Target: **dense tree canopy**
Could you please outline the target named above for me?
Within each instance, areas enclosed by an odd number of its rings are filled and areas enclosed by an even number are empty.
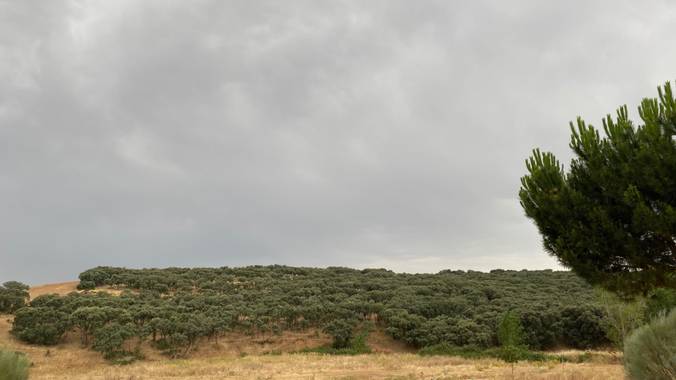
[[[247,333],[279,333],[283,331],[313,329],[331,335],[335,349],[342,349],[363,337],[365,326],[374,324],[394,337],[414,347],[444,344],[455,346],[493,347],[498,345],[498,325],[503,315],[510,310],[515,318],[519,318],[525,332],[524,343],[536,350],[561,345],[584,348],[605,344],[602,311],[590,286],[570,272],[494,270],[490,273],[454,271],[443,271],[437,274],[400,274],[382,269],[357,270],[337,267],[324,269],[277,266],[254,266],[239,268],[177,268],[136,270],[101,266],[80,274],[82,293],[74,292],[65,296],[43,295],[32,300],[29,306],[17,310],[13,331],[16,336],[31,343],[56,344],[66,331],[79,332],[82,344],[102,352],[107,357],[126,356],[134,344],[124,342],[132,337],[137,343],[146,340],[170,356],[186,355],[202,339],[214,340],[231,331]],[[103,286],[123,290],[119,296],[87,290]]]
[[[567,173],[552,153],[542,153],[537,149],[526,162],[528,174],[522,178],[522,185],[519,196],[527,216],[533,219],[543,238],[545,249],[554,255],[566,266],[591,283],[625,294],[644,293],[659,287],[676,288],[676,141],[676,103],[669,82],[659,92],[659,99],[644,99],[639,108],[639,114],[644,124],[635,126],[629,118],[626,106],[618,109],[616,119],[608,115],[603,121],[603,136],[592,126],[578,118],[576,126],[571,123],[572,136],[570,145],[575,155]]]
[[[16,281],[7,281],[0,288],[0,313],[12,313],[25,305],[29,298],[29,294],[28,292],[29,286]]]

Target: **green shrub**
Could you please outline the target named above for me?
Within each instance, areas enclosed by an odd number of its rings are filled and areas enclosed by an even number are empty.
[[[0,350],[0,380],[23,380],[28,378],[28,371],[30,364],[27,358],[23,353]]]
[[[651,292],[646,303],[645,317],[649,320],[669,311],[670,310],[676,307],[676,289],[658,288]]]
[[[676,379],[676,308],[666,316],[656,318],[650,323],[639,328],[626,339],[624,348],[625,368],[629,378],[636,380],[671,380]]]
[[[82,290],[88,290],[95,289],[96,285],[97,284],[93,281],[89,280],[81,280],[77,287],[77,289]]]
[[[484,349],[474,346],[467,346],[459,347],[443,343],[425,347],[419,350],[418,354],[424,356],[455,356],[470,359],[493,358],[501,359],[509,362],[522,360],[529,361],[560,361],[564,360],[560,356],[552,355],[548,355],[544,353],[535,351],[531,351],[522,346],[506,346],[498,348],[492,348]]]
[[[520,322],[520,317],[511,311],[507,311],[503,316],[499,323],[497,332],[498,340],[501,346],[521,346],[523,343],[523,329]]]
[[[576,305],[566,307],[561,311],[560,320],[563,342],[568,347],[582,349],[586,349],[599,346],[609,342],[605,329],[605,325],[607,320],[604,311],[599,307],[587,305]]]
[[[136,336],[133,326],[129,324],[123,325],[116,322],[98,328],[94,333],[94,338],[93,349],[104,354],[104,358],[111,360],[117,358],[130,356],[129,351],[124,349],[124,342]]]
[[[325,346],[321,347],[302,350],[301,352],[310,352],[334,355],[351,355],[368,354],[372,352],[371,348],[367,345],[367,338],[373,327],[371,323],[366,323],[361,326],[357,334],[350,338],[347,343],[340,347],[335,347],[335,340],[333,345],[329,347]],[[352,334],[352,328],[349,333]]]
[[[8,281],[1,285],[0,286],[0,313],[13,313],[18,309],[25,306],[26,302],[29,298],[29,291],[28,293],[29,286],[16,281]]]
[[[69,327],[70,328],[68,315],[52,308],[46,307],[24,307],[16,311],[11,333],[24,342],[35,344],[50,345],[56,345]]]
[[[353,336],[354,322],[349,320],[335,319],[325,326],[324,331],[325,332],[333,337],[333,348],[338,349],[348,348]]]

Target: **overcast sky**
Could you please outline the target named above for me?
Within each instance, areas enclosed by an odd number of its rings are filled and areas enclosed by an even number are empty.
[[[80,271],[98,265],[144,267],[279,264],[314,266],[384,267],[405,272],[436,272],[442,269],[561,268],[543,250],[535,227],[524,217],[517,196],[526,157],[534,146],[553,151],[564,161],[570,159],[568,122],[580,114],[593,124],[625,102],[633,110],[643,96],[656,96],[655,86],[676,77],[673,32],[676,9],[669,1],[506,1],[56,1],[0,0],[0,280],[18,279],[33,284],[74,279]]]

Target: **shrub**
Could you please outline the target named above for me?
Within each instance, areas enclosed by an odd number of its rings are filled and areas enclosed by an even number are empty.
[[[333,348],[339,349],[348,347],[353,336],[354,323],[351,323],[351,321],[341,319],[337,319],[332,321],[324,327],[324,332],[332,336],[333,338]]]
[[[69,328],[68,315],[64,313],[54,309],[46,307],[27,307],[17,310],[13,323],[12,332],[16,337],[25,342],[35,344],[52,345],[57,344],[67,329]]]
[[[560,320],[563,337],[563,343],[569,347],[581,349],[587,349],[608,343],[608,338],[605,331],[605,326],[606,321],[604,313],[600,308],[588,306],[572,306],[564,308],[561,313]]]
[[[523,330],[524,343],[531,349],[540,350],[552,348],[557,344],[557,338],[562,337],[561,327],[558,321],[560,317],[557,310],[540,310],[536,311],[526,311],[521,316],[521,323]]]
[[[644,324],[644,315],[646,311],[645,301],[641,298],[633,300],[623,300],[611,293],[604,291],[600,291],[599,296],[606,313],[606,317],[603,326],[608,338],[616,348],[621,349],[624,345],[624,341],[631,332]]]
[[[77,289],[82,290],[89,290],[94,289],[96,288],[96,284],[94,281],[88,280],[81,280],[77,287]]]
[[[0,380],[24,380],[28,378],[29,361],[23,353],[0,350]]]
[[[372,323],[366,322],[359,327],[356,334],[354,334],[354,326],[350,325],[349,333],[351,337],[348,341],[339,347],[336,348],[334,335],[334,344],[329,347],[326,346],[315,348],[306,349],[300,352],[313,352],[334,355],[352,355],[367,354],[372,352],[371,348],[368,346],[367,341],[368,336],[374,327]],[[340,324],[332,324],[328,325],[338,328],[337,332],[345,333],[347,330],[347,326]]]
[[[11,313],[24,306],[29,297],[28,286],[22,283],[14,281],[8,281],[1,285],[0,286],[0,313]]]
[[[102,353],[106,359],[112,359],[126,356],[131,352],[124,349],[124,342],[136,336],[136,332],[131,324],[123,325],[115,322],[99,328],[94,331],[94,338],[93,349]]]
[[[651,292],[651,293],[647,300],[646,304],[645,317],[649,320],[663,313],[667,313],[670,309],[676,308],[676,289],[658,288]]]
[[[510,311],[505,313],[499,324],[497,333],[499,342],[503,347],[508,346],[521,346],[523,343],[523,329],[520,322],[520,318],[515,314]]]
[[[676,308],[666,316],[656,318],[650,323],[639,328],[626,339],[624,348],[625,368],[630,379],[639,380],[671,380],[676,379]]]
[[[508,346],[504,347],[483,349],[476,346],[467,346],[459,347],[444,343],[434,345],[425,347],[419,350],[418,354],[422,356],[455,356],[469,359],[496,358],[504,360],[509,362],[522,360],[531,361],[562,361],[561,357],[553,355],[549,355],[541,352],[531,351],[522,346]]]

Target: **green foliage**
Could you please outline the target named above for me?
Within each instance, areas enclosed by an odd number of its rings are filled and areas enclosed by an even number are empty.
[[[89,280],[81,280],[78,285],[77,288],[77,289],[82,290],[90,290],[95,289],[96,285],[97,284],[93,281]]]
[[[588,349],[609,343],[605,330],[606,320],[602,309],[596,307],[592,308],[583,306],[571,306],[564,308],[561,312],[561,326],[563,339],[561,343],[568,347],[580,349]]]
[[[121,295],[115,296],[102,292],[71,293],[65,296],[47,295],[38,297],[19,311],[26,315],[15,319],[14,331],[17,337],[29,342],[56,343],[64,331],[74,328],[81,334],[82,343],[102,352],[118,352],[126,358],[130,349],[124,345],[145,340],[171,357],[185,356],[202,340],[216,341],[225,333],[235,331],[251,334],[304,330],[310,328],[326,332],[334,338],[334,346],[320,349],[328,353],[362,353],[368,351],[364,332],[371,321],[382,327],[393,337],[418,348],[443,343],[455,346],[495,347],[498,343],[497,328],[502,316],[509,310],[520,316],[525,332],[522,342],[540,350],[566,344],[579,347],[605,343],[603,314],[591,287],[571,272],[495,270],[490,273],[454,271],[443,271],[437,274],[398,274],[382,269],[357,270],[346,268],[315,269],[280,266],[252,266],[239,268],[177,268],[136,270],[120,268],[100,267],[83,272],[80,279],[123,290]],[[116,326],[133,327],[133,337],[111,335]],[[55,325],[51,339],[41,338],[44,328]]]
[[[676,308],[668,315],[655,318],[652,322],[638,329],[626,339],[624,352],[625,368],[630,379],[639,380],[671,380],[676,379]]]
[[[528,352],[527,348],[523,343],[523,329],[520,322],[520,318],[513,311],[508,311],[503,316],[498,326],[497,334],[500,345],[499,357],[506,362],[513,363],[524,358]]]
[[[498,340],[501,346],[521,346],[523,343],[523,329],[521,325],[519,317],[513,311],[509,311],[504,314],[498,326],[498,333],[497,331]]]
[[[70,327],[68,315],[60,310],[47,307],[25,307],[16,311],[13,323],[12,333],[18,338],[26,342],[34,344],[51,345],[56,345],[69,327]]]
[[[340,349],[348,347],[353,337],[354,321],[347,320],[341,319],[337,319],[332,321],[324,327],[324,332],[330,335],[333,339],[333,348]]]
[[[624,340],[632,331],[641,326],[644,322],[646,306],[645,302],[641,297],[633,300],[623,300],[613,294],[599,289],[599,296],[606,315],[605,322],[605,329],[606,335],[616,348],[621,349],[624,347]]]
[[[521,314],[520,322],[523,329],[523,342],[529,347],[536,350],[540,350],[553,347],[565,339],[567,339],[568,331],[564,331],[561,327],[561,312],[556,310],[539,309],[541,310],[527,310]]]
[[[28,375],[30,363],[23,353],[3,350],[0,350],[0,380],[23,380],[28,379]]]
[[[94,331],[94,342],[92,346],[93,349],[102,353],[106,359],[113,360],[125,359],[125,364],[129,363],[128,357],[135,358],[134,352],[129,350],[125,350],[124,346],[127,341],[138,335],[133,324],[122,324],[114,322],[98,328]]]
[[[29,291],[28,293],[29,286],[19,282],[13,281],[7,281],[0,288],[0,313],[13,313],[18,309],[24,306],[29,298]]]
[[[439,344],[426,347],[419,350],[418,354],[424,356],[455,356],[470,359],[495,358],[504,360],[510,362],[523,360],[540,362],[547,361],[566,361],[570,360],[557,355],[550,355],[540,352],[530,351],[522,347],[516,347],[512,346],[506,351],[503,347],[497,348],[482,348],[474,346],[457,347],[446,343]]]
[[[603,121],[604,137],[596,129],[578,118],[576,126],[571,123],[572,136],[570,145],[575,155],[567,173],[552,153],[541,153],[537,148],[526,162],[528,174],[521,179],[520,199],[527,216],[534,220],[543,238],[545,249],[558,258],[560,262],[591,283],[627,295],[647,292],[656,287],[676,288],[676,168],[676,103],[669,83],[659,90],[659,99],[644,99],[638,111],[644,123],[636,128],[629,119],[626,106],[619,109],[614,120],[609,114]]]
[[[123,319],[129,319],[126,312],[122,309],[105,306],[83,306],[76,309],[70,316],[70,320],[72,325],[79,328],[81,335],[81,342],[84,346],[89,344],[89,338],[94,331],[103,327],[110,322]]]
[[[354,355],[371,353],[371,349],[367,343],[367,337],[374,327],[373,323],[369,321],[363,323],[357,328],[355,320],[334,320],[325,327],[324,331],[333,337],[333,342],[331,347],[324,347],[312,348],[301,351],[304,352],[312,352],[335,355]]]
[[[530,352],[528,349],[523,346],[506,345],[499,348],[498,357],[506,362],[510,363],[514,363],[520,360],[526,360],[526,358]]]
[[[647,297],[645,311],[645,319],[650,320],[675,308],[676,308],[676,289],[658,288],[651,292],[651,294]]]
[[[110,271],[114,268],[106,267],[100,267],[91,269],[81,273],[79,276],[80,282],[77,289],[86,290],[93,289],[97,286],[103,285],[115,274]]]

